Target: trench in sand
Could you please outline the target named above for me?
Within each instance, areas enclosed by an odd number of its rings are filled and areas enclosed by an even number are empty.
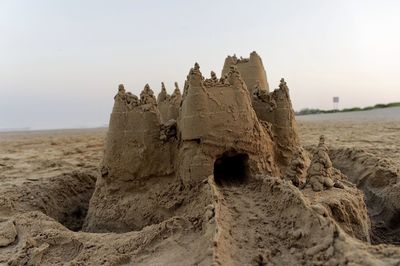
[[[383,243],[388,244],[400,245],[400,209],[396,207],[396,194],[393,194],[393,190],[391,186],[395,186],[398,174],[388,169],[389,165],[380,165],[380,159],[370,154],[366,154],[361,151],[354,151],[338,149],[332,152],[331,157],[334,167],[338,169],[348,177],[351,182],[357,186],[364,194],[364,198],[371,224],[371,244],[379,244]]]

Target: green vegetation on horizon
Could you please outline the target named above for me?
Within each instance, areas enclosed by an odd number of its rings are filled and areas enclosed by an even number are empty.
[[[336,109],[327,110],[313,109],[306,108],[299,111],[294,114],[299,115],[303,115],[327,113],[347,112],[361,111],[365,111],[375,109],[385,108],[394,107],[400,107],[400,102],[392,102],[394,103],[382,104],[377,104],[374,106],[370,106],[362,108],[358,107],[349,108],[345,108],[340,110]]]

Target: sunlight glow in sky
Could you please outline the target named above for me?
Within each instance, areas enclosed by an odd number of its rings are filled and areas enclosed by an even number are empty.
[[[219,76],[225,57],[229,54],[246,57],[254,50],[262,57],[271,89],[277,87],[282,76],[287,80],[294,108],[298,110],[306,107],[332,109],[332,96],[340,96],[340,108],[369,105],[400,101],[400,1],[338,0],[235,1],[231,0],[209,1],[113,1],[1,0],[0,8],[0,128],[17,128],[21,127],[46,128],[101,126],[107,124],[118,84],[123,83],[127,89],[138,95],[147,82],[158,95],[161,81],[165,82],[168,90],[172,93],[174,80],[179,82],[181,89],[186,75],[195,62],[199,63],[205,77],[213,69]]]

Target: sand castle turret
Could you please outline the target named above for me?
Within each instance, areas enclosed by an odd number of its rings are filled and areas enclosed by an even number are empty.
[[[132,207],[132,212],[126,216],[122,213],[115,213],[115,209],[109,208],[110,203],[121,200],[120,193],[130,195],[132,191],[140,191],[145,194],[149,185],[145,182],[154,176],[167,176],[173,173],[173,155],[170,149],[170,142],[166,142],[160,139],[160,129],[162,125],[154,94],[147,83],[140,95],[140,101],[132,94],[128,97],[121,85],[115,99],[114,109],[111,114],[104,155],[101,167],[101,176],[98,180],[96,190],[93,196],[91,204],[97,207],[89,209],[86,227],[91,230],[111,230],[120,231],[122,227],[126,228],[121,222],[123,216],[132,222],[131,229],[140,228],[143,222],[135,222],[134,216],[141,212]],[[129,108],[128,98],[137,100],[135,105]]]
[[[120,112],[125,111],[127,107],[125,103],[126,101],[126,92],[123,84],[120,84],[118,87],[118,91],[116,95],[114,97],[115,103],[114,101],[113,111]]]
[[[252,52],[249,58],[237,58],[236,55],[227,57],[222,71],[223,78],[229,71],[231,66],[235,66],[240,74],[251,96],[251,101],[254,109],[260,121],[269,122],[277,142],[276,149],[278,161],[282,166],[287,167],[299,144],[297,129],[288,89],[286,82],[282,79],[278,89],[270,93],[266,73],[261,58],[256,52]]]
[[[140,100],[142,105],[145,105],[150,108],[156,106],[157,104],[157,102],[153,91],[147,83],[144,88],[140,94]]]
[[[174,93],[173,91],[172,97],[174,97],[178,100],[180,101],[182,96],[181,95],[181,94],[178,83],[176,82],[174,82],[174,87],[175,85]]]
[[[236,66],[242,77],[250,93],[251,91],[256,85],[258,83],[260,84],[260,88],[268,93],[269,89],[266,72],[264,67],[262,61],[261,57],[253,50],[249,58],[243,58],[237,59],[236,55],[232,56],[228,56],[225,60],[221,76],[223,76],[229,72],[230,66]]]
[[[208,118],[199,114],[204,113],[208,113],[207,97],[207,93],[203,84],[203,77],[200,71],[200,66],[196,63],[193,69],[191,69],[186,81],[186,95],[184,100],[182,104],[179,120],[180,133],[183,140],[188,139],[198,139],[202,136],[203,132],[207,132],[207,126]]]
[[[170,105],[168,115],[169,113],[169,119],[177,119],[179,114],[179,110],[182,100],[182,95],[181,93],[177,82],[174,83],[175,88],[169,100]]]
[[[165,121],[168,120],[168,114],[169,104],[168,104],[170,96],[167,92],[164,84],[162,81],[161,86],[161,90],[157,97],[157,103],[161,118],[161,121]]]
[[[170,97],[166,90],[166,88],[164,82],[161,82],[161,91],[157,97],[157,104],[160,105],[160,103],[166,101]]]
[[[283,166],[288,166],[292,157],[296,152],[296,150],[299,145],[299,141],[295,116],[292,106],[289,94],[289,89],[285,80],[282,78],[280,81],[279,88],[268,94],[261,90],[260,91],[256,85],[252,95],[253,102],[252,100],[253,107],[259,119],[271,123],[273,132],[276,139],[277,144],[276,146],[278,159]]]
[[[118,108],[114,107],[111,115],[104,157],[102,165],[105,178],[110,177],[129,180],[133,178],[139,178],[158,173],[170,172],[169,166],[166,168],[161,166],[161,160],[163,160],[163,152],[154,152],[160,145],[159,135],[161,122],[160,119],[160,114],[156,106],[154,94],[147,83],[143,90],[140,94],[141,98],[140,102],[135,100],[135,106],[127,108],[130,103],[128,99],[138,99],[134,94],[124,94],[125,98],[121,98],[119,91],[115,99],[115,104]],[[147,161],[154,161],[157,167],[150,166],[150,165],[141,161],[143,159]],[[125,104],[125,108],[120,107]]]

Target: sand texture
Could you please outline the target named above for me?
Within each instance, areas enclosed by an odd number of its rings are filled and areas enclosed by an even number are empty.
[[[126,91],[122,84],[118,87],[108,129],[44,131],[40,132],[0,133],[0,265],[400,265],[399,149],[399,122],[396,117],[384,120],[343,119],[295,118],[286,81],[282,78],[277,89],[270,92],[260,57],[255,52],[228,65],[232,58],[228,56],[221,79],[212,71],[209,79],[204,77],[197,62],[190,70],[181,94],[178,85],[170,96],[163,83],[158,98],[150,86],[146,84],[138,97]],[[247,87],[258,78],[264,78],[251,88]]]

